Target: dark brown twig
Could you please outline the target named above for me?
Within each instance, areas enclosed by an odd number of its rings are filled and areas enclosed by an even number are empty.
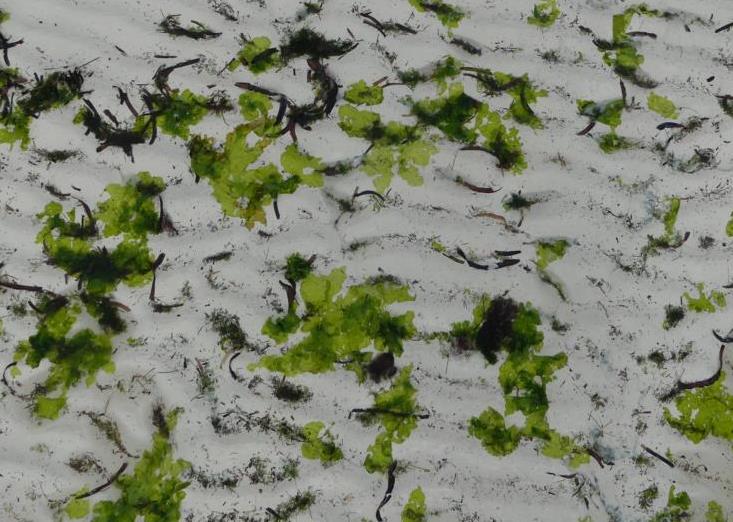
[[[722,26],[715,30],[715,33],[719,33],[724,31],[728,31],[732,26],[733,28],[733,21]]]
[[[242,380],[234,371],[232,367],[232,362],[242,353],[241,350],[236,352],[231,356],[229,360],[228,365],[229,372],[233,379],[238,382],[241,382]]]
[[[670,467],[673,468],[675,467],[674,463],[665,457],[653,450],[646,446],[642,444],[641,447],[649,454],[655,457],[663,462]]]
[[[489,187],[481,187],[473,184],[467,181],[460,177],[457,177],[455,180],[457,183],[475,192],[479,193],[492,194],[498,192],[502,188],[496,189]]]
[[[128,468],[128,463],[123,463],[117,471],[108,481],[101,485],[96,487],[91,490],[87,492],[81,493],[73,497],[79,501],[81,499],[87,498],[105,489],[114,483],[124,472]]]
[[[431,416],[428,414],[420,414],[401,412],[378,408],[354,408],[349,412],[348,417],[350,420],[354,413],[381,414],[388,414],[393,415],[399,417],[423,419],[427,419]]]
[[[483,270],[488,270],[490,266],[476,263],[469,259],[459,246],[456,249],[457,254],[465,260],[469,267],[476,269]]]
[[[378,522],[384,522],[380,512],[381,508],[385,506],[389,502],[391,498],[395,483],[395,471],[397,463],[394,460],[390,465],[387,471],[388,482],[386,491],[376,511],[376,518]]]
[[[595,121],[590,121],[587,126],[577,133],[578,136],[582,136],[587,134],[594,128],[596,123]]]
[[[720,347],[718,361],[719,363],[718,368],[712,376],[698,381],[690,382],[685,382],[678,380],[674,387],[661,398],[662,401],[666,401],[673,398],[683,391],[693,389],[710,386],[716,382],[720,377],[722,371],[724,350],[726,345],[722,344]],[[728,338],[722,338],[718,336],[716,332],[713,332],[716,337],[723,342],[727,342]],[[728,341],[733,342],[733,340]]]

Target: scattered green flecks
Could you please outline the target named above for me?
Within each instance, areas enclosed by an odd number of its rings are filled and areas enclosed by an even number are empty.
[[[648,94],[647,102],[648,108],[654,112],[666,118],[675,119],[679,117],[679,114],[675,105],[672,101],[665,97],[652,92]]]
[[[359,81],[349,86],[344,94],[344,99],[347,101],[356,105],[366,105],[370,106],[382,104],[384,97],[383,88],[378,85],[369,85],[363,80],[359,80]]]
[[[227,69],[233,71],[242,66],[246,67],[252,74],[258,75],[280,65],[280,59],[279,52],[277,48],[272,47],[270,39],[264,36],[258,36],[243,42],[243,47],[237,54],[236,58],[228,64]]]
[[[547,269],[550,264],[558,260],[563,258],[569,245],[567,240],[562,239],[552,242],[539,242],[536,246],[536,253],[537,257],[536,262],[537,269],[541,279],[555,288],[563,300],[565,300],[565,295],[564,286],[558,278]]]
[[[537,89],[529,79],[528,75],[517,76],[485,68],[467,67],[463,69],[469,76],[475,78],[481,91],[488,96],[494,96],[506,92],[511,96],[512,102],[504,119],[512,118],[518,123],[530,126],[535,129],[543,128],[542,120],[534,113],[531,105],[537,102],[539,98],[547,96],[547,90]]]
[[[336,443],[334,438],[330,431],[326,429],[324,423],[319,421],[312,421],[303,426],[302,430],[305,440],[301,447],[301,452],[304,458],[312,460],[320,460],[323,465],[326,466],[343,459],[343,453]]]
[[[181,477],[190,467],[190,463],[181,459],[174,459],[172,446],[169,437],[176,424],[177,409],[164,417],[165,426],[161,426],[153,438],[152,446],[144,452],[132,473],[121,476],[113,483],[120,492],[118,500],[100,500],[90,507],[90,501],[86,499],[74,499],[66,506],[66,514],[73,519],[85,518],[91,511],[91,522],[135,522],[135,520],[175,522],[179,521],[181,516],[181,506],[186,494],[185,490],[189,484]],[[82,490],[75,497],[86,491]]]
[[[439,150],[434,144],[424,139],[423,133],[417,126],[410,126],[397,122],[382,123],[380,115],[374,112],[359,109],[352,105],[342,105],[339,109],[339,125],[347,135],[368,140],[372,145],[368,153],[364,156],[361,167],[364,172],[372,177],[375,189],[383,193],[390,185],[395,172],[411,186],[419,186],[424,182],[418,168],[428,166],[431,157]]]
[[[411,114],[417,117],[420,124],[437,128],[450,140],[469,146],[476,146],[481,150],[487,152],[496,158],[499,168],[509,170],[515,173],[520,173],[527,167],[517,129],[508,129],[503,125],[500,115],[490,109],[488,105],[465,94],[461,83],[454,83],[448,89],[446,94],[437,98],[407,101],[411,107]]]
[[[401,516],[401,522],[424,522],[427,520],[426,505],[426,497],[421,487],[416,488],[410,493],[409,498],[402,511]]]
[[[479,440],[486,451],[493,455],[502,456],[512,453],[523,438],[543,440],[542,453],[551,458],[567,458],[570,465],[576,467],[589,461],[589,455],[569,437],[561,435],[549,427],[546,417],[550,407],[545,386],[554,379],[554,373],[566,365],[567,357],[563,352],[549,357],[538,354],[542,350],[544,336],[538,328],[541,322],[538,312],[528,304],[519,304],[508,298],[482,296],[473,313],[473,320],[455,323],[447,337],[452,341],[454,348],[462,350],[480,350],[490,364],[497,362],[499,353],[506,352],[507,356],[499,369],[499,380],[504,396],[506,417],[520,411],[525,419],[525,426],[507,425],[505,418],[500,412],[491,407],[469,421],[468,433]]]
[[[692,390],[687,390],[675,398],[675,405],[680,415],[675,416],[668,408],[664,408],[664,418],[670,425],[696,444],[711,435],[733,442],[733,396],[724,387],[725,373],[721,372],[720,376],[712,385]]]
[[[393,461],[392,447],[405,441],[417,426],[417,406],[416,398],[417,390],[410,381],[412,366],[406,366],[395,378],[390,388],[377,393],[374,398],[374,411],[379,413],[365,414],[362,419],[365,423],[369,423],[376,419],[381,423],[382,429],[375,439],[374,443],[369,446],[367,455],[364,462],[364,466],[368,473],[380,472],[385,473],[389,468]]]
[[[250,145],[250,135],[257,129],[262,127],[262,121],[258,119],[239,126],[228,134],[222,149],[215,147],[213,138],[194,135],[188,144],[191,167],[195,175],[208,181],[212,189],[214,197],[220,204],[225,215],[243,219],[247,228],[252,229],[256,223],[266,224],[265,206],[275,202],[279,196],[294,193],[302,183],[308,186],[319,186],[323,183],[320,175],[294,175],[284,178],[275,165],[270,163],[254,168],[249,167],[260,157],[271,142],[270,138],[262,137]],[[304,163],[313,162],[312,158],[294,158],[294,166],[298,168]],[[296,154],[289,148],[283,154],[286,158],[286,162]]]
[[[373,345],[377,351],[388,351],[398,356],[402,353],[404,340],[411,338],[415,332],[412,312],[394,316],[385,308],[392,303],[407,302],[414,300],[407,287],[390,281],[367,282],[349,287],[345,293],[341,294],[346,275],[344,268],[338,268],[324,276],[311,273],[302,280],[300,287],[303,315],[299,316],[296,309],[289,310],[286,315],[270,317],[261,331],[279,344],[285,343],[298,329],[306,336],[281,355],[268,355],[261,358],[259,362],[250,366],[250,371],[260,367],[289,376],[305,373],[321,373],[334,370],[335,361],[347,359],[370,359],[372,354],[363,350]],[[359,373],[357,366],[351,365],[347,367]]]
[[[447,29],[454,29],[458,27],[461,21],[467,14],[458,7],[445,2],[442,0],[409,0],[409,3],[419,12],[432,12]]]
[[[698,297],[692,297],[688,291],[683,294],[688,309],[697,313],[707,312],[708,313],[715,313],[719,309],[725,308],[726,304],[726,300],[725,296],[722,292],[715,290],[711,291],[709,294],[705,294],[704,283],[697,283],[696,288],[698,293]]]
[[[81,312],[80,304],[75,303],[47,301],[41,303],[39,309],[41,313],[36,333],[18,344],[14,357],[15,361],[24,363],[32,368],[36,368],[46,359],[51,365],[48,376],[43,384],[42,391],[34,396],[34,412],[39,418],[50,419],[58,418],[67,401],[66,396],[68,390],[83,380],[89,386],[95,382],[96,373],[101,370],[110,373],[114,371],[114,364],[112,360],[113,346],[110,336],[85,328],[70,334]]]
[[[528,17],[527,22],[532,25],[542,28],[552,27],[561,13],[557,5],[557,0],[543,0],[534,5],[532,15]]]
[[[597,39],[594,43],[603,54],[603,61],[615,71],[619,76],[628,80],[641,87],[648,88],[653,87],[657,84],[649,79],[639,70],[644,61],[644,56],[639,53],[633,38],[627,31],[632,19],[636,15],[653,17],[661,15],[660,11],[648,8],[645,4],[637,4],[626,8],[624,12],[613,16],[612,27],[612,41],[608,41]]]

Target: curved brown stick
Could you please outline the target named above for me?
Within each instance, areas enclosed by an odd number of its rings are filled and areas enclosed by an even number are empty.
[[[388,469],[387,473],[388,481],[387,488],[382,500],[379,505],[376,511],[376,520],[379,522],[383,521],[380,511],[391,499],[395,483],[395,471],[397,462],[393,461]]]
[[[2,373],[2,382],[9,390],[12,396],[18,396],[17,392],[15,391],[9,383],[6,377],[6,373],[8,369],[17,365],[17,361],[13,361],[5,367]]]
[[[240,351],[236,351],[229,360],[228,365],[228,367],[230,374],[235,381],[239,382],[242,380],[234,371],[232,367],[232,363],[242,352]]]
[[[719,355],[718,359],[719,365],[717,370],[711,377],[697,381],[689,382],[678,381],[672,389],[666,394],[662,398],[663,401],[670,400],[683,391],[693,389],[710,386],[718,380],[721,374],[723,365],[723,357],[726,344],[721,344],[719,351]],[[714,331],[714,335],[720,340],[721,339]],[[728,339],[727,337],[722,339]]]
[[[385,199],[383,195],[375,191],[371,190],[365,190],[360,192],[356,191],[355,191],[352,197],[352,199],[362,196],[367,195],[371,195],[377,197],[384,203]]]
[[[103,484],[87,492],[74,496],[76,500],[87,498],[105,489],[114,483],[124,472],[128,468],[128,463],[123,463],[121,466],[109,480]]]
[[[467,181],[460,177],[457,177],[455,180],[457,183],[475,192],[488,194],[492,194],[498,192],[502,188],[496,189],[489,187],[481,187],[473,184]]]
[[[482,270],[488,270],[490,266],[486,265],[482,265],[474,262],[467,257],[459,246],[456,250],[457,254],[465,260],[468,265],[472,268]]]

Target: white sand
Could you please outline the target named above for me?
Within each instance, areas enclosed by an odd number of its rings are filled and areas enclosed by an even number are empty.
[[[538,454],[536,441],[526,441],[507,458],[492,457],[467,432],[467,421],[489,406],[504,411],[497,366],[486,366],[480,355],[447,358],[439,343],[409,342],[398,365],[413,364],[419,404],[431,414],[394,453],[409,468],[397,478],[394,497],[383,510],[385,519],[396,522],[412,488],[423,487],[431,520],[574,521],[589,514],[595,520],[647,520],[664,505],[670,484],[690,493],[696,520],[703,520],[705,505],[714,499],[733,513],[733,456],[729,442],[711,437],[696,445],[664,423],[658,398],[680,376],[692,381],[715,372],[717,345],[709,331],[730,329],[730,308],[714,314],[689,314],[675,330],[663,331],[664,308],[700,282],[714,290],[729,282],[731,248],[723,230],[733,207],[730,194],[733,119],[722,113],[713,94],[733,94],[733,73],[723,62],[733,63],[733,33],[714,34],[714,28],[733,20],[733,4],[722,0],[661,2],[651,6],[681,11],[679,19],[635,18],[630,29],[656,32],[658,39],[640,39],[645,71],[661,84],[654,90],[676,102],[682,117],[708,117],[701,129],[669,147],[676,157],[689,157],[697,146],[715,149],[717,166],[687,175],[662,164],[652,147],[670,132],[654,130],[661,117],[646,110],[647,91],[626,83],[642,109],[626,112],[618,134],[642,141],[643,148],[607,155],[589,138],[575,135],[588,121],[577,114],[575,100],[618,97],[618,79],[578,24],[610,39],[611,18],[629,3],[597,0],[559,2],[564,14],[555,26],[543,31],[526,23],[533,1],[465,0],[469,14],[454,33],[480,43],[483,56],[470,56],[439,38],[448,32],[430,14],[417,14],[410,22],[423,28],[418,35],[382,37],[353,14],[351,2],[327,0],[323,14],[308,21],[331,37],[347,37],[349,28],[361,44],[344,58],[328,60],[330,70],[343,86],[361,79],[370,82],[395,72],[373,47],[376,42],[398,55],[395,67],[421,67],[449,53],[473,65],[529,76],[550,93],[535,106],[546,128],[538,131],[518,126],[529,166],[521,177],[500,172],[489,155],[461,152],[444,140],[416,189],[395,178],[388,206],[376,213],[363,198],[357,212],[334,223],[340,212],[325,192],[349,198],[355,187],[371,188],[371,180],[361,172],[327,180],[324,190],[303,188],[279,201],[281,220],[268,208],[268,225],[248,231],[239,220],[224,217],[205,180],[195,185],[184,141],[161,135],[153,146],[136,146],[134,165],[117,148],[95,153],[96,141],[70,122],[80,101],[33,122],[31,133],[35,147],[80,149],[85,157],[49,166],[17,148],[0,147],[0,258],[3,274],[60,292],[75,290],[74,280],[65,285],[62,271],[47,265],[35,237],[40,225],[34,217],[52,197],[42,187],[49,182],[66,193],[74,185],[89,204],[102,200],[104,187],[145,169],[167,180],[166,206],[181,236],[151,236],[151,250],[167,254],[158,278],[158,296],[171,302],[188,281],[194,297],[170,314],[151,314],[145,288],[120,287],[115,296],[131,307],[129,332],[118,337],[115,374],[99,374],[98,385],[69,391],[69,408],[58,421],[37,422],[24,402],[2,390],[0,410],[0,521],[52,521],[49,502],[103,482],[105,475],[76,473],[65,464],[72,456],[89,452],[111,473],[127,460],[79,411],[104,411],[119,425],[126,448],[137,455],[150,445],[150,412],[155,401],[185,408],[173,438],[176,455],[211,473],[244,468],[253,455],[268,457],[277,465],[288,456],[300,457],[300,448],[258,431],[216,436],[209,421],[212,409],[270,412],[302,424],[315,419],[331,424],[346,458],[330,468],[301,458],[300,478],[269,486],[250,485],[246,478],[234,489],[205,489],[195,482],[188,488],[181,520],[204,521],[210,513],[240,512],[265,517],[264,510],[309,487],[319,492],[315,506],[297,520],[372,520],[387,480],[365,472],[362,461],[378,430],[346,418],[350,408],[369,406],[375,386],[360,386],[348,371],[296,377],[315,393],[307,404],[294,408],[273,398],[266,382],[253,389],[230,378],[214,333],[206,325],[204,314],[218,307],[238,314],[248,335],[264,344],[259,328],[285,298],[278,284],[282,259],[293,251],[317,255],[316,268],[321,274],[345,265],[351,285],[384,271],[408,282],[416,301],[393,309],[415,309],[418,330],[436,332],[470,316],[473,293],[502,294],[533,303],[542,312],[546,354],[567,352],[569,361],[548,387],[550,426],[602,450],[614,464],[601,469],[593,460],[576,471],[586,485],[578,495],[575,481],[546,474],[574,472],[560,462]],[[234,81],[253,81],[307,102],[311,95],[304,59],[255,79],[246,69],[215,75],[238,50],[237,35],[267,35],[276,43],[297,2],[268,0],[264,9],[255,2],[232,1],[240,21],[228,22],[203,1],[8,0],[2,5],[13,16],[1,29],[26,43],[10,51],[11,61],[26,74],[98,59],[87,67],[93,103],[125,117],[112,87],[148,83],[157,66],[200,56],[205,65],[176,71],[170,83],[204,93],[211,83],[238,97]],[[606,254],[619,251],[628,263],[663,226],[651,216],[649,202],[669,196],[683,197],[677,228],[692,235],[682,247],[649,259],[647,275],[624,273]],[[335,115],[311,133],[300,130],[301,148],[330,162],[361,153],[365,145],[339,131]],[[429,248],[432,237],[485,261],[494,250],[522,249],[520,266],[484,272],[457,265]],[[565,258],[550,267],[568,289],[567,303],[535,272],[533,240],[566,237],[572,244]],[[518,190],[543,197],[526,215],[520,233],[513,234],[492,220],[471,217],[471,207],[519,218],[501,207],[501,197]],[[29,295],[10,291],[0,295],[5,333],[0,342],[0,362],[10,362],[17,343],[35,331],[34,317],[14,318],[4,306]],[[156,25],[169,12],[204,23],[224,34],[218,39],[199,42],[158,33]],[[408,20],[412,10],[406,0],[364,2],[378,19]],[[197,396],[195,358],[210,362],[217,379],[215,398]],[[643,444],[688,463],[672,469],[655,460],[643,470],[633,464]],[[234,111],[221,119],[209,116],[194,130],[221,138],[242,118]],[[688,345],[692,354],[683,361],[667,361],[663,368],[634,360],[658,349],[669,355]],[[458,174],[478,185],[503,187],[499,195],[475,194],[445,178],[452,166]],[[394,86],[378,111],[396,120],[408,111],[397,101],[408,89]],[[202,259],[221,250],[234,250],[232,259],[212,265],[221,290],[211,288]],[[35,370],[26,368],[14,385],[24,393],[46,377],[46,364]],[[637,494],[655,483],[661,493],[650,512],[640,509]],[[257,355],[244,353],[234,365],[248,380],[254,376],[245,368]],[[562,336],[549,328],[552,315],[571,326]],[[538,53],[556,49],[561,61],[550,65]],[[707,234],[717,239],[713,247],[702,251],[697,241]],[[603,210],[630,215],[634,230]],[[145,337],[145,346],[128,347],[124,338]],[[434,96],[434,86],[420,86],[415,97]],[[730,353],[725,360],[728,389],[733,388]],[[492,108],[505,109],[509,98],[489,99]],[[348,244],[368,240],[370,245],[351,254]],[[276,155],[290,142],[286,135],[273,147]],[[643,183],[636,191],[618,186],[617,176],[626,184]],[[117,498],[114,487],[92,498]],[[175,60],[154,59],[156,53],[177,55]],[[465,80],[467,93],[476,94],[474,81]],[[595,393],[606,402],[599,408],[590,399]],[[641,435],[634,429],[640,419],[648,425]]]

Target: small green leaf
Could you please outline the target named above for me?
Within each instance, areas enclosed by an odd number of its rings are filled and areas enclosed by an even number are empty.
[[[679,117],[677,109],[675,105],[672,101],[665,97],[652,92],[648,96],[648,108],[666,118],[675,119]]]

